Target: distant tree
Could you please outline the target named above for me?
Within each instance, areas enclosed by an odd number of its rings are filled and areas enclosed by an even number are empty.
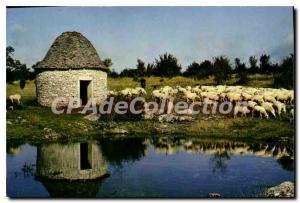
[[[238,82],[236,83],[241,84],[247,84],[248,82],[248,75],[245,63],[241,63],[243,64],[239,64],[238,68],[237,66],[237,70]]]
[[[200,71],[200,64],[198,64],[198,63],[194,61],[193,63],[188,66],[186,70],[183,74],[184,76],[191,77],[196,78],[194,79],[198,78],[198,75]]]
[[[249,59],[250,68],[249,71],[251,73],[257,73],[258,69],[257,65],[257,61],[258,61],[255,56],[250,56]]]
[[[194,62],[188,66],[186,71],[184,72],[184,76],[192,77],[196,79],[201,79],[209,76],[212,72],[212,65],[210,61],[206,60],[199,64],[196,62]]]
[[[214,58],[213,71],[214,79],[217,84],[225,84],[227,80],[231,78],[232,69],[230,64],[230,60],[226,57],[222,56],[218,57],[216,57]]]
[[[139,77],[142,77],[146,75],[146,69],[145,64],[142,60],[138,59],[137,62],[137,67],[136,65],[137,69],[137,73]]]
[[[116,78],[120,75],[114,70],[116,69],[113,69],[109,71],[108,76],[114,78]]]
[[[201,63],[200,64],[200,78],[209,77],[207,76],[212,75],[213,68],[213,64],[210,62],[212,61],[206,60]]]
[[[240,68],[241,62],[239,58],[236,58],[234,59],[235,63],[235,70],[238,70],[239,66]]]
[[[137,69],[130,69],[126,68],[120,73],[120,77],[128,77],[137,78],[138,76]]]
[[[104,66],[108,68],[107,74],[109,77],[116,78],[119,76],[117,72],[113,69],[111,68],[113,65],[112,59],[111,58],[107,58],[103,60],[103,62]]]
[[[283,60],[281,65],[279,65],[278,70],[278,74],[277,72],[274,76],[274,87],[282,87],[290,89],[294,88],[294,55],[292,54],[288,57],[287,57]]]
[[[181,67],[178,63],[177,58],[171,54],[166,53],[162,55],[160,55],[159,59],[155,59],[155,66],[152,72],[155,76],[167,77],[171,77],[176,76],[181,74]]]
[[[269,73],[273,70],[271,70],[272,65],[271,64],[270,55],[263,54],[262,56],[261,54],[260,61],[260,72],[263,73]]]
[[[26,66],[26,64],[22,64],[19,60],[16,60],[13,56],[13,54],[15,50],[13,47],[9,46],[6,49],[6,79],[8,83],[10,83],[16,80],[21,80],[20,82],[20,86],[23,90],[24,86],[25,88],[26,80],[29,79],[30,73],[29,69]]]
[[[108,68],[110,68],[113,64],[112,59],[108,58],[107,58],[103,60],[103,64]]]
[[[153,73],[154,67],[155,69],[155,64],[153,63],[148,63],[147,65],[146,72],[146,76],[150,77]]]

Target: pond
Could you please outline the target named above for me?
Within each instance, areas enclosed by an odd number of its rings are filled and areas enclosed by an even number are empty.
[[[24,144],[19,145],[7,144],[7,196],[12,197],[170,197],[207,197],[208,193],[213,192],[219,193],[224,197],[259,197],[267,187],[277,185],[285,181],[294,181],[294,147],[290,144],[233,142],[222,140],[215,141],[192,138],[188,139],[179,137],[156,137],[152,138],[127,138],[90,140],[83,143],[55,143],[34,145]]]

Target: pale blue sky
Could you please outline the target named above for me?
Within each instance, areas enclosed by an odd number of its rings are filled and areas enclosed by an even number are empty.
[[[65,31],[76,31],[80,32],[91,41],[102,59],[109,57],[113,59],[113,68],[119,72],[125,68],[134,68],[138,57],[146,62],[152,62],[160,54],[167,52],[174,54],[178,59],[180,64],[185,67],[194,61],[200,62],[218,55],[226,55],[233,61],[236,56],[247,62],[250,55],[258,56],[264,53],[271,54],[272,61],[278,61],[293,52],[293,7],[288,7],[50,7],[46,8],[7,8],[7,45],[13,46],[16,50],[15,57],[26,63],[30,67],[38,61],[42,60],[50,46],[58,35]]]

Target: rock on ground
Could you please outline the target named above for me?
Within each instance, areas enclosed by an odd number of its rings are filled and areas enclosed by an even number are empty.
[[[100,116],[100,114],[90,114],[84,117],[84,118],[91,121],[95,121],[99,120]]]
[[[44,138],[49,139],[56,139],[61,136],[61,135],[52,129],[50,128],[44,128],[43,131]]]
[[[118,128],[112,128],[114,129],[110,129],[106,130],[107,133],[114,134],[128,134],[128,131],[124,129]]]
[[[208,193],[207,197],[212,198],[221,198],[222,197],[219,193],[211,192],[212,193]]]
[[[265,191],[264,195],[267,197],[295,197],[294,194],[294,183],[290,182],[291,181],[286,181],[277,186],[269,188]]]

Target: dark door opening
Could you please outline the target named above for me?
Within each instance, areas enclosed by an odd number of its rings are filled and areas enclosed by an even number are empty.
[[[89,147],[88,143],[80,143],[80,169],[82,170],[91,169],[91,165],[89,159]]]
[[[88,93],[89,86],[91,81],[87,80],[80,80],[80,93],[81,105],[86,105],[88,101],[89,97],[88,99],[89,91]]]

